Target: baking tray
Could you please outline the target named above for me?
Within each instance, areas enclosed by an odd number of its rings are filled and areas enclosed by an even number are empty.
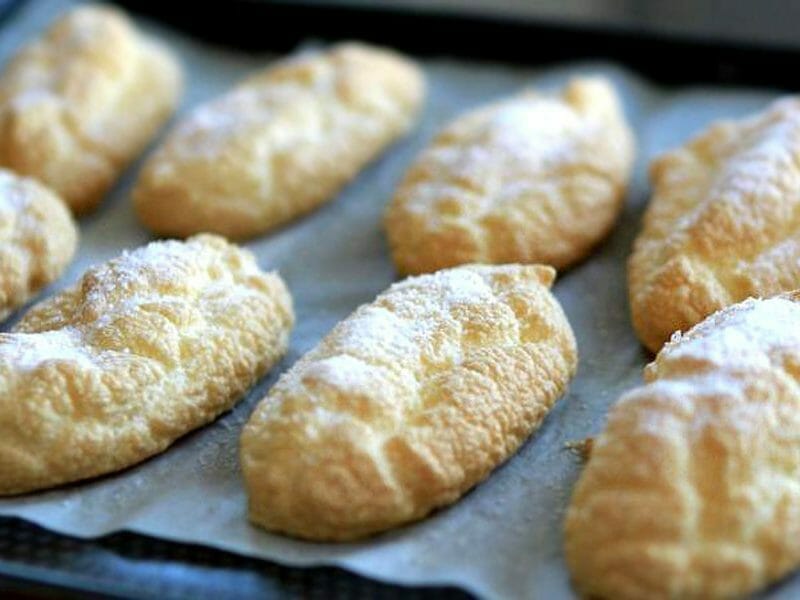
[[[222,13],[218,6],[192,2],[191,18],[187,18],[187,3],[162,4],[161,16],[220,44],[284,51],[311,35],[324,39],[359,38],[388,44],[418,55],[449,55],[465,62],[478,58],[537,65],[583,58],[609,58],[624,63],[655,80],[683,85],[696,81],[777,86],[790,85],[788,65],[799,57],[794,51],[780,48],[750,47],[673,38],[666,39],[610,30],[588,30],[541,22],[507,22],[501,19],[415,13],[394,9],[390,11],[343,6],[232,1]],[[55,534],[17,519],[0,519],[0,588],[33,595],[144,597],[346,597],[465,597],[462,591],[444,588],[413,589],[379,584],[336,569],[292,569],[199,546],[173,543],[129,533],[119,533],[88,542]],[[615,243],[628,244],[638,216],[635,210],[627,215]],[[156,3],[131,1],[134,9],[146,13],[158,10]]]

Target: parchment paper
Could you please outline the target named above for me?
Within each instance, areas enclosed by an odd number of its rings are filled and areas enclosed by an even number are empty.
[[[620,68],[605,64],[574,64],[543,70],[442,59],[424,61],[431,91],[420,125],[357,178],[339,197],[313,214],[248,244],[264,268],[278,268],[293,292],[298,320],[288,355],[235,410],[208,427],[185,437],[162,455],[122,473],[49,492],[0,501],[0,514],[25,518],[53,530],[80,537],[93,537],[124,529],[178,541],[197,543],[292,565],[336,565],[377,579],[406,584],[454,584],[486,598],[573,598],[562,555],[561,521],[580,463],[564,444],[598,432],[609,405],[624,391],[637,384],[647,356],[634,338],[629,322],[624,275],[625,261],[647,197],[646,164],[655,154],[681,142],[715,118],[740,116],[758,109],[775,96],[775,91],[705,89],[663,90]],[[255,405],[278,376],[360,303],[368,302],[395,279],[381,226],[382,211],[405,168],[438,127],[463,110],[531,85],[553,88],[577,73],[604,73],[614,81],[625,101],[625,110],[637,133],[639,149],[637,167],[624,212],[611,236],[586,262],[561,275],[554,288],[577,334],[581,367],[568,392],[520,452],[462,500],[423,521],[362,543],[339,545],[310,544],[272,535],[248,525],[245,514],[245,497],[237,461],[238,432]],[[99,211],[81,221],[81,251],[69,271],[46,295],[76,280],[88,266],[147,242],[151,237],[136,221],[128,197],[139,165],[133,165]],[[180,54],[188,73],[183,110],[218,94],[249,71],[268,63],[271,56],[254,56],[211,47],[146,22],[142,25],[163,38]],[[4,58],[69,4],[58,0],[41,0],[21,9],[0,35],[0,58]],[[789,598],[800,589],[800,578],[772,592]]]

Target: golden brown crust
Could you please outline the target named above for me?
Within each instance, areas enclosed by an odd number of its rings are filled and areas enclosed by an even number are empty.
[[[47,188],[31,179],[20,177],[4,169],[0,169],[0,322],[8,317],[12,311],[21,306],[45,286],[57,279],[71,261],[76,251],[79,234],[71,215],[62,200]]]
[[[89,270],[75,286],[32,308],[12,333],[0,333],[0,494],[20,493],[103,474],[133,465],[165,449],[177,438],[217,417],[236,403],[257,378],[264,374],[284,353],[293,321],[291,298],[280,276],[261,272],[252,255],[215,236],[197,236],[185,242],[156,242]]]
[[[280,62],[253,76],[223,96],[197,108],[172,131],[162,146],[149,158],[134,191],[135,206],[142,223],[161,235],[183,236],[202,231],[213,231],[235,239],[254,236],[307,212],[331,198],[387,145],[406,132],[414,121],[424,95],[424,79],[418,68],[406,59],[390,51],[352,43],[337,45],[326,52],[303,54]]]
[[[90,5],[75,8],[62,17],[40,38],[23,47],[0,75],[0,163],[19,173],[35,177],[60,194],[75,213],[84,213],[94,208],[130,161],[135,158],[174,110],[181,90],[180,66],[166,49],[138,33],[125,15],[116,9]]]
[[[615,91],[607,81],[597,78],[572,80],[557,98],[529,91],[465,114],[446,127],[418,157],[402,181],[386,213],[385,224],[395,264],[402,274],[418,274],[470,262],[493,263],[544,263],[562,269],[585,257],[613,226],[623,202],[634,153],[633,136],[624,119]]]
[[[566,558],[579,591],[589,596],[619,599],[687,599],[744,597],[778,579],[800,565],[800,359],[800,293],[763,300],[748,300],[722,310],[665,346],[645,371],[645,385],[624,395],[611,411],[605,431],[596,439],[587,465],[576,486],[566,519]]]
[[[762,113],[740,121],[716,123],[684,146],[666,153],[652,163],[651,170],[653,196],[644,218],[643,227],[635,243],[628,267],[630,304],[634,326],[643,343],[652,351],[656,352],[675,330],[685,330],[717,310],[751,296],[768,296],[800,287],[800,243],[796,234],[800,221],[800,99],[785,99],[775,103]]]
[[[305,538],[340,541],[366,536],[425,516],[436,508],[453,502],[510,456],[537,427],[565,389],[576,368],[577,355],[573,333],[556,299],[548,292],[555,273],[550,267],[510,265],[501,267],[467,266],[400,282],[338,324],[326,338],[285,373],[255,411],[241,437],[241,461],[249,495],[250,519],[263,527]]]

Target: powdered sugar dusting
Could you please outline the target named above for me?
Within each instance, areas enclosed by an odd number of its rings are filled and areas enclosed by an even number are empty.
[[[8,170],[0,169],[0,322],[12,311],[22,305],[42,287],[57,278],[72,259],[76,249],[78,234],[77,228],[68,210],[61,200],[43,186],[30,179],[18,176]]]
[[[33,334],[0,334],[0,363],[19,372],[29,371],[53,362],[68,361],[77,364],[82,368],[92,368],[93,360],[82,347],[79,331],[69,328]]]
[[[800,347],[800,330],[796,327],[800,314],[800,305],[784,296],[760,300],[752,299],[729,308],[700,324],[683,336],[678,337],[666,347],[659,357],[659,361],[667,360],[674,361],[696,356],[715,364],[734,368],[739,364],[751,365],[754,360],[763,361],[765,368],[769,363],[771,353],[777,350]]]
[[[531,94],[526,94],[502,104],[492,115],[486,125],[487,145],[495,151],[503,152],[531,163],[563,160],[573,152],[576,141],[575,137],[582,135],[581,129],[585,124],[579,114],[562,102],[554,99]]]
[[[524,92],[513,97],[466,114],[449,125],[431,147],[420,156],[419,163],[441,171],[435,180],[415,182],[416,192],[403,195],[406,208],[412,211],[426,211],[441,198],[453,197],[446,192],[446,186],[453,185],[457,188],[465,182],[477,192],[472,199],[478,204],[472,218],[478,218],[509,196],[509,186],[524,184],[528,187],[547,184],[546,173],[580,160],[580,146],[601,131],[595,115],[581,113],[561,99],[532,92]]]
[[[637,403],[640,397],[657,398],[669,403],[670,410],[675,410],[682,406],[680,421],[686,420],[691,413],[691,428],[695,435],[700,435],[708,427],[716,427],[719,418],[715,403],[743,397],[746,381],[766,377],[789,356],[793,356],[800,345],[800,305],[786,296],[764,299],[750,299],[727,308],[709,317],[685,334],[676,334],[647,368],[653,380],[649,385],[627,394],[623,401]],[[730,413],[725,426],[746,429],[759,421],[747,418],[746,411],[762,409],[743,406],[725,409]],[[638,425],[654,433],[663,430],[665,414],[659,410],[644,413]],[[741,414],[741,420],[729,418],[732,413]]]
[[[519,325],[512,310],[497,308],[504,303],[492,286],[490,277],[505,272],[516,273],[520,266],[488,267],[472,265],[407,279],[393,285],[370,304],[361,307],[334,328],[332,332],[283,376],[271,393],[273,397],[299,392],[308,381],[322,382],[346,395],[371,389],[372,402],[386,405],[386,410],[398,416],[406,410],[412,409],[428,374],[446,366],[458,365],[464,358],[465,332],[470,324],[493,321],[492,334],[497,343],[509,343],[507,336],[519,339]],[[264,402],[261,417],[280,410],[280,402]],[[392,407],[390,399],[399,395],[410,403],[403,407]],[[391,394],[377,392],[383,385],[405,390]],[[513,285],[540,285],[537,280],[521,279]],[[310,394],[309,401],[324,402],[325,396]]]
[[[322,343],[310,352],[289,373],[284,382],[294,384],[304,379],[310,368],[315,377],[321,377],[330,384],[348,389],[368,381],[370,371],[374,379],[382,369],[397,370],[398,365],[417,365],[417,369],[423,369],[425,364],[424,356],[436,352],[436,360],[458,361],[460,356],[460,346],[457,334],[461,326],[451,312],[456,305],[483,306],[498,302],[491,288],[475,269],[463,268],[407,279],[393,285],[370,305],[362,306],[349,318],[340,323]],[[430,345],[437,332],[451,330],[456,337],[448,343],[434,348]],[[419,375],[412,374],[405,384],[411,389],[417,388]],[[339,369],[319,368],[319,363],[330,364],[333,358]]]
[[[438,302],[442,302],[448,307],[461,302],[478,302],[486,300],[492,296],[492,291],[490,287],[479,273],[471,269],[452,269],[440,271],[436,273],[419,277],[412,277],[393,285],[389,291],[411,291],[418,290],[429,286],[429,295]]]

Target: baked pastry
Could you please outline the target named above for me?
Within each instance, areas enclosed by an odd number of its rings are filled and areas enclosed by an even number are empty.
[[[645,370],[645,385],[624,395],[612,409],[604,432],[595,440],[589,460],[576,486],[566,518],[566,558],[579,592],[589,597],[624,599],[699,598],[733,598],[745,596],[777,580],[800,565],[800,323],[800,292],[764,300],[746,300],[711,316],[684,335],[676,334]]]
[[[715,311],[751,296],[764,297],[800,288],[800,237],[796,234],[800,219],[800,99],[790,98],[775,102],[764,112],[743,120],[716,123],[682,147],[666,153],[653,162],[650,171],[653,195],[629,261],[629,293],[633,324],[642,342],[655,353],[675,330],[685,330]]]
[[[6,319],[12,311],[21,306],[45,286],[59,277],[72,259],[76,250],[79,234],[69,211],[61,199],[48,189],[31,179],[20,177],[4,169],[0,169],[0,321]]]
[[[261,272],[251,254],[214,236],[204,235],[182,242],[156,242],[89,270],[76,285],[31,309],[11,333],[0,333],[0,494],[20,493],[96,476],[131,466],[165,449],[179,437],[209,422],[240,400],[247,389],[283,355],[293,320],[290,295],[279,275]]]
[[[446,127],[418,157],[401,183],[385,214],[385,225],[395,265],[402,274],[424,273],[469,262],[492,263],[544,263],[562,269],[581,259],[610,231],[621,209],[634,155],[634,142],[613,87],[603,78],[573,79],[558,96],[528,91],[465,114]]]
[[[558,302],[548,290],[556,274],[549,266],[467,266],[397,283],[335,327],[326,338],[285,373],[254,412],[241,437],[241,460],[248,493],[251,521],[268,529],[316,540],[351,540],[422,518],[436,508],[454,502],[509,457],[538,426],[565,389],[576,368],[577,357],[574,336]]]
[[[414,122],[424,95],[424,79],[418,67],[394,52],[348,42],[324,52],[305,53],[280,62],[252,76],[225,95],[199,107],[174,128],[165,141],[148,160],[134,190],[135,207],[141,222],[160,235],[185,236],[202,231],[213,231],[234,239],[251,237],[308,212],[330,199],[385,147],[407,131]]]
[[[76,7],[62,17],[40,38],[22,47],[0,76],[0,164],[44,182],[62,197],[76,214],[93,210],[128,163],[136,157],[174,110],[182,87],[179,65],[166,49],[139,33],[124,14],[110,7],[89,5]]]

